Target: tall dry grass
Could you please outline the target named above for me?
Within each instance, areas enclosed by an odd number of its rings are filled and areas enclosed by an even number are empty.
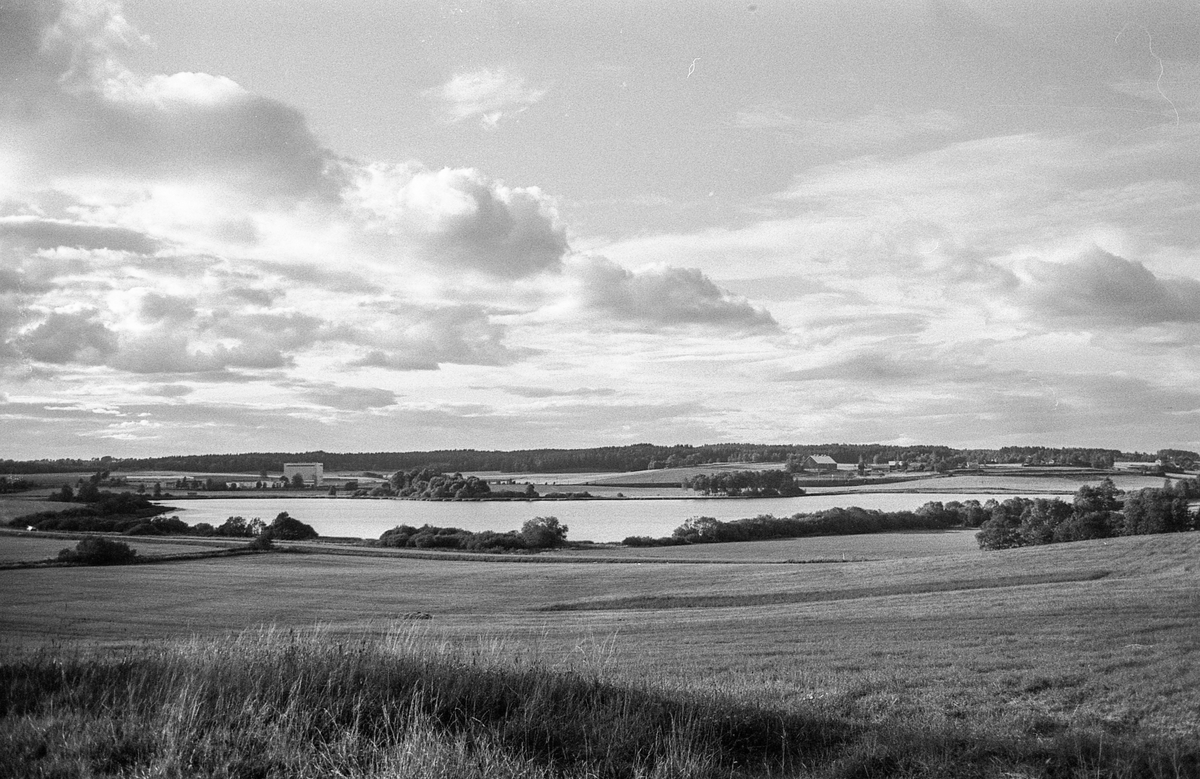
[[[454,645],[420,629],[349,640],[313,632],[263,630],[226,640],[147,645],[106,655],[87,651],[41,651],[2,665],[0,772],[9,776],[351,776],[518,777],[567,776],[728,776],[740,766],[769,771],[784,771],[801,755],[829,749],[844,736],[836,723],[786,715],[708,696],[669,695],[604,681],[599,658],[568,658],[570,667],[555,670],[534,656],[510,654],[502,641]]]
[[[966,721],[957,726],[939,713],[916,711],[902,721],[879,716],[882,699],[904,693],[892,680],[867,676],[835,693],[786,706],[770,707],[754,696],[697,685],[614,682],[629,661],[605,638],[584,641],[565,656],[554,657],[529,644],[513,644],[500,637],[455,641],[425,627],[349,638],[320,630],[256,629],[228,639],[148,643],[120,650],[51,647],[10,658],[0,665],[0,775],[16,777],[451,777],[457,778],[550,777],[860,777],[881,776],[1184,777],[1200,774],[1200,745],[1180,739],[1139,735],[1120,737],[1074,732],[1050,718],[1019,733],[982,732]]]

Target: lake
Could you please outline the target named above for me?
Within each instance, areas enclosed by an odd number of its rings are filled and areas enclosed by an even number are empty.
[[[723,498],[550,501],[438,502],[317,497],[311,498],[169,499],[180,519],[190,524],[201,522],[219,525],[232,515],[269,521],[282,511],[314,527],[321,536],[375,538],[396,525],[455,527],[476,532],[519,530],[525,521],[538,516],[554,516],[569,527],[568,539],[574,541],[617,542],[629,536],[666,536],[690,517],[707,516],[726,521],[766,514],[782,516],[850,506],[887,511],[914,510],[929,501],[1003,500],[1014,495],[942,493],[878,493],[842,495],[812,495],[792,498],[738,499]],[[1056,497],[1038,494],[1029,497]],[[1069,492],[1057,497],[1070,498]]]

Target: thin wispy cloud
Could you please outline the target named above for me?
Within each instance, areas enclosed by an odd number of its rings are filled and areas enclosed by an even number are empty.
[[[485,129],[495,129],[506,115],[523,112],[543,99],[548,90],[530,87],[524,78],[510,73],[502,69],[482,69],[457,75],[439,88],[428,90],[425,95],[438,103],[437,112],[444,121],[457,122],[476,118]]]

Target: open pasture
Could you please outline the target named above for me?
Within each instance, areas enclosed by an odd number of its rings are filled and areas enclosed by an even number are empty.
[[[75,547],[79,540],[89,535],[82,533],[45,532],[30,533],[15,531],[0,530],[0,564],[40,562],[54,559],[60,550]],[[173,538],[161,538],[141,536],[119,538],[135,550],[142,559],[186,554],[245,545],[245,541],[232,541],[227,539]]]
[[[683,480],[704,474],[719,473],[723,471],[772,470],[782,470],[784,463],[713,463],[704,465],[675,468],[669,468],[606,474],[591,474],[585,479],[581,479],[575,483],[593,485],[632,486],[678,486]]]
[[[792,654],[818,636],[824,639],[844,634],[838,620],[851,614],[903,635],[910,620],[977,623],[986,615],[1008,621],[1074,614],[1070,622],[1095,621],[1094,631],[1116,627],[1102,604],[1184,613],[1200,605],[1199,536],[1190,535],[1138,537],[995,552],[824,564],[610,562],[605,564],[387,558],[300,553],[190,561],[151,566],[0,571],[6,641],[27,644],[60,637],[104,641],[222,634],[265,624],[300,627],[319,623],[337,631],[372,630],[417,610],[434,614],[439,627],[464,634],[531,630],[544,635],[619,632],[631,651],[647,650],[636,637],[675,633],[688,639],[698,624],[738,639],[739,650],[713,651],[723,661],[763,653],[756,636],[793,635]],[[646,610],[645,599],[669,597],[677,608]],[[622,609],[617,604],[643,598],[636,609]],[[724,599],[735,598],[737,607],[716,607]],[[588,607],[587,611],[550,612],[562,608]],[[963,584],[947,592],[946,582]],[[797,600],[780,605],[781,595]]]
[[[833,722],[860,735],[843,763],[795,776],[926,776],[925,767],[941,766],[933,775],[956,776],[963,755],[971,755],[970,776],[1191,776],[1197,755],[1180,747],[1200,737],[1197,691],[1200,687],[1200,533],[1126,538],[1003,551],[827,564],[606,562],[505,562],[482,558],[460,561],[289,553],[115,568],[66,568],[1,571],[4,655],[62,640],[135,648],[152,639],[182,640],[184,645],[270,626],[283,639],[318,625],[328,653],[361,639],[401,630],[412,645],[453,652],[467,665],[516,662],[656,695],[683,695],[743,704]],[[405,619],[413,611],[433,614],[428,622]]]
[[[593,557],[601,555],[623,560],[645,560],[729,562],[835,562],[927,557],[947,555],[982,555],[975,538],[977,529],[953,529],[942,531],[915,531],[888,533],[829,536],[728,543],[654,547],[602,547],[558,554]]]
[[[809,488],[808,493],[813,494],[834,490],[852,492],[929,492],[996,493],[997,500],[1002,500],[1006,494],[1032,495],[1037,493],[1054,494],[1073,493],[1085,484],[1096,484],[1105,478],[1111,479],[1119,490],[1134,491],[1150,487],[1163,487],[1164,478],[1131,473],[1100,471],[1075,471],[1059,475],[1040,469],[1026,473],[1019,470],[994,472],[962,473],[947,475],[928,474],[913,481],[895,483],[867,484],[851,487]]]
[[[0,525],[7,525],[11,520],[24,515],[45,511],[60,511],[71,506],[62,503],[24,497],[2,496],[0,500]]]

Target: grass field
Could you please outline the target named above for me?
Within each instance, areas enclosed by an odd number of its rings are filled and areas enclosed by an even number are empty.
[[[888,485],[865,485],[854,489],[858,491],[902,491],[963,492],[974,493],[985,492],[1030,494],[1039,492],[1050,493],[1074,493],[1083,483],[1095,484],[1106,478],[1111,479],[1119,490],[1133,491],[1149,487],[1163,487],[1164,478],[1130,473],[1080,472],[1070,475],[1057,475],[1043,471],[1028,474],[1012,473],[1006,471],[957,474],[946,476],[937,476],[912,482]]]
[[[54,559],[60,550],[73,547],[88,534],[79,533],[45,532],[30,533],[0,529],[0,564],[19,562],[36,562]],[[178,538],[122,537],[122,541],[138,552],[139,558],[146,559],[184,554],[192,554],[200,551],[245,546],[245,541],[222,539]]]
[[[621,560],[661,559],[670,561],[679,560],[721,562],[855,561],[926,557],[949,555],[982,555],[975,538],[977,529],[955,529],[943,531],[918,531],[838,536],[822,536],[777,540],[642,548],[617,546],[586,549],[575,554],[588,557],[607,556]]]
[[[452,665],[445,678],[478,678],[480,690],[494,682],[524,698],[476,711],[484,733],[417,718],[431,729],[393,733],[392,747],[423,734],[431,754],[485,760],[487,771],[399,769],[369,741],[311,744],[290,730],[291,746],[250,744],[259,753],[321,755],[308,775],[402,776],[606,776],[875,776],[1084,777],[1197,776],[1200,761],[1200,533],[1115,539],[985,553],[975,551],[830,564],[736,562],[780,556],[770,541],[723,550],[729,563],[658,564],[631,556],[628,562],[523,565],[479,559],[462,562],[282,554],[118,568],[67,568],[0,571],[4,657],[19,658],[51,642],[107,646],[106,657],[129,657],[134,669],[155,656],[172,668],[170,677],[198,685],[242,652],[252,666],[294,663],[321,687],[334,647],[363,640],[375,647],[400,640],[421,658],[436,655]],[[488,719],[522,712],[523,723],[557,711],[543,685],[580,699],[576,719],[600,718],[585,760],[507,735],[514,724]],[[774,763],[749,767],[736,739],[704,730],[711,719],[770,734],[767,720],[798,732],[821,723],[824,747],[808,751],[763,751]],[[642,768],[596,757],[598,735],[662,727],[629,753],[648,756]],[[227,638],[273,624],[276,636],[321,625],[320,634],[297,656],[252,638]],[[0,717],[0,748],[36,742],[31,733],[57,724]],[[688,712],[699,736],[689,741],[676,724],[648,723],[633,716],[640,706],[660,713],[703,703]],[[283,687],[278,702],[258,710],[268,726],[302,690]],[[162,693],[183,712],[194,687]],[[434,615],[417,628],[404,617],[414,611]],[[134,776],[150,764],[134,760],[124,775]],[[85,663],[81,680],[105,676]],[[932,544],[946,542],[941,534],[919,534]],[[617,701],[621,712],[592,707]],[[385,661],[365,649],[373,668]],[[151,679],[148,670],[120,678]],[[325,732],[313,720],[303,732]]]
[[[2,496],[0,500],[0,525],[4,525],[19,516],[44,511],[60,511],[68,507],[62,503],[22,497]]]

